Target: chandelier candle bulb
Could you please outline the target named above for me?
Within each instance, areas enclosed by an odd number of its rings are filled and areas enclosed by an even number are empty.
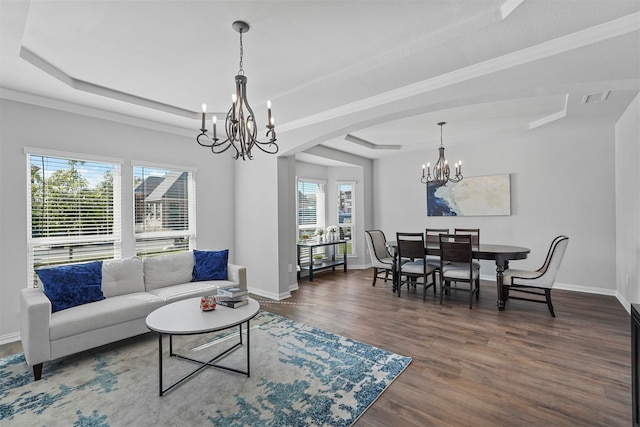
[[[267,100],[268,120],[268,126],[272,126],[273,124],[271,109],[271,101],[269,100]]]
[[[235,121],[236,117],[236,108],[237,96],[236,94],[232,94],[232,120]]]
[[[213,127],[213,139],[216,140],[216,127],[217,119],[216,115],[213,115],[212,119]]]
[[[202,130],[206,129],[205,128],[205,123],[206,113],[207,105],[203,103],[202,106]]]

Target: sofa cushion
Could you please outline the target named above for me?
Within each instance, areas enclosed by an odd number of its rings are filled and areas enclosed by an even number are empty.
[[[192,274],[194,263],[193,252],[184,252],[175,254],[143,258],[143,264],[145,287],[146,291],[150,291],[154,289],[190,282],[192,278]]]
[[[52,306],[52,312],[56,312],[62,310],[92,302],[103,300],[105,298],[101,289],[102,269],[102,261],[95,261],[93,262],[37,269],[37,274],[43,285],[44,292],[51,302]]]
[[[138,292],[111,297],[94,303],[75,307],[57,313],[51,316],[49,335],[51,340],[55,340],[80,334],[137,319],[143,319],[154,310],[164,305],[163,301],[156,296],[146,292]]]
[[[207,295],[217,295],[218,284],[223,284],[228,285],[227,281],[199,281],[197,282],[190,282],[183,284],[162,288],[158,288],[150,291],[150,293],[157,296],[165,302],[166,304],[189,298],[199,297]]]
[[[227,280],[227,266],[229,249],[218,251],[203,251],[195,250],[193,251],[194,259],[194,265],[192,275],[192,281],[219,280]]]
[[[113,260],[103,261],[102,268],[102,292],[106,298],[124,294],[139,292],[144,292],[145,290],[142,259],[138,257],[131,257],[118,260]]]

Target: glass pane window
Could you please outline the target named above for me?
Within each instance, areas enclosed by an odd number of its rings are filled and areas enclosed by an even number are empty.
[[[192,171],[171,168],[134,165],[135,230],[136,246],[136,255],[141,257],[176,252],[188,251],[195,246],[195,188],[194,175]]]
[[[315,234],[316,230],[325,229],[325,186],[324,182],[298,179],[297,213],[298,238],[311,237]]]
[[[121,254],[121,233],[120,190],[121,166],[120,162],[83,159],[81,155],[45,155],[34,152],[26,152],[29,183],[27,187],[28,195],[28,275],[31,285],[36,283],[35,270],[40,267],[96,260],[119,258]]]
[[[354,214],[355,198],[355,182],[342,182],[337,185],[338,200],[337,207],[337,213],[339,237],[342,239],[350,240],[347,245],[347,255],[356,255],[354,241],[352,238],[354,229],[354,222],[355,218]]]

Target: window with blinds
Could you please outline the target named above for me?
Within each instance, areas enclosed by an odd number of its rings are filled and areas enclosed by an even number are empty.
[[[356,255],[355,246],[355,242],[352,237],[354,235],[355,225],[354,221],[355,219],[354,211],[355,203],[355,182],[339,182],[337,186],[338,199],[337,204],[338,228],[340,238],[350,240],[347,245],[347,255],[354,256]]]
[[[176,252],[188,251],[195,246],[195,189],[194,172],[180,167],[156,167],[152,165],[144,165],[136,164],[134,168],[135,228],[135,240],[136,254],[141,257]]]
[[[303,234],[307,234],[312,237],[316,230],[320,228],[325,229],[325,199],[324,182],[299,179],[298,184],[297,213],[298,237],[301,238]]]
[[[34,285],[36,281],[35,270],[40,267],[105,259],[119,258],[121,254],[121,222],[120,197],[121,161],[112,161],[104,159],[88,158],[82,155],[71,155],[26,149],[29,185],[28,186],[28,236],[27,240],[28,252],[28,276]]]

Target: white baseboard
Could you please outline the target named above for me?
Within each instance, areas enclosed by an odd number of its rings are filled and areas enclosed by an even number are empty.
[[[552,288],[557,289],[573,291],[589,293],[602,295],[617,296],[617,292],[615,289],[599,288],[577,285],[561,283],[556,282]]]
[[[281,300],[286,299],[291,297],[291,295],[290,291],[288,291],[278,294],[270,292],[265,291],[260,289],[256,289],[248,288],[249,293],[250,293],[263,297],[275,300]],[[297,289],[297,283],[295,286],[296,286]]]
[[[20,334],[19,332],[16,332],[12,333],[0,336],[0,345],[2,345],[20,341]]]
[[[631,304],[620,292],[616,291],[616,296],[617,298],[621,303],[624,307],[628,314],[631,314]]]

